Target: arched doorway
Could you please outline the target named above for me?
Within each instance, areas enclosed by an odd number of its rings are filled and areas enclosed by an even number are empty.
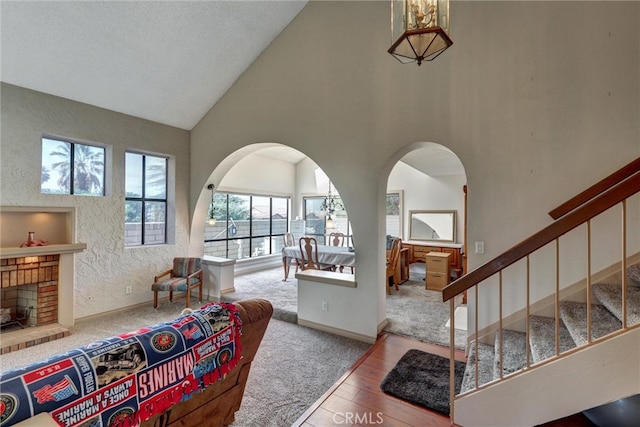
[[[437,143],[414,143],[403,152],[396,154],[396,161],[390,169],[387,180],[387,198],[398,202],[387,203],[386,222],[387,236],[402,238],[404,253],[398,269],[407,269],[392,279],[396,283],[400,280],[399,291],[393,285],[391,293],[386,299],[386,316],[388,323],[384,331],[413,337],[421,340],[443,345],[449,345],[449,330],[448,326],[449,312],[448,303],[444,303],[439,289],[446,284],[432,281],[433,273],[428,278],[427,256],[440,258],[444,257],[450,265],[445,274],[438,273],[439,281],[446,277],[447,284],[463,273],[466,227],[466,205],[465,200],[466,174],[461,161],[451,150]],[[466,338],[465,321],[456,322],[456,346],[463,346]],[[419,219],[427,217],[434,221],[454,219],[454,223],[438,223],[431,228]],[[458,318],[466,317],[466,307],[461,299],[456,301]]]
[[[206,256],[234,260],[235,286],[214,291],[214,298],[222,298],[226,292],[235,300],[253,297],[263,297],[273,302],[276,317],[296,323],[297,293],[294,267],[285,281],[282,252],[285,241],[284,234],[289,231],[292,222],[305,221],[306,225],[297,237],[305,235],[315,237],[320,244],[327,243],[326,238],[330,231],[336,230],[346,234],[345,247],[351,244],[352,238],[346,208],[334,213],[333,223],[335,228],[330,230],[326,224],[328,219],[326,214],[320,206],[330,188],[338,199],[337,189],[318,165],[305,154],[285,145],[272,143],[258,143],[246,147],[233,153],[216,167],[205,184],[196,209],[199,218],[194,215],[192,239],[202,242],[202,253]],[[213,212],[216,219],[215,224],[208,224],[207,218]],[[207,188],[210,184],[214,186],[214,195]],[[261,288],[256,282],[269,285]]]

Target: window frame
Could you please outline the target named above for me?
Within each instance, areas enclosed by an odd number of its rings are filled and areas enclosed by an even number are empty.
[[[125,239],[124,244],[125,248],[155,246],[169,244],[169,228],[170,220],[173,216],[171,211],[172,205],[170,190],[171,174],[171,156],[156,153],[152,153],[134,150],[126,150],[124,158],[125,192],[125,211],[128,202],[137,202],[141,203],[140,220],[140,240],[132,244],[127,243],[126,228],[127,221],[126,212],[124,216],[125,230]],[[146,170],[146,161],[147,157],[151,157],[164,160],[164,198],[146,196],[147,185],[146,184],[147,175]],[[161,242],[148,242],[146,238],[146,204],[149,203],[164,203],[164,223]],[[141,197],[127,196],[127,154],[141,156],[141,178],[140,187]]]
[[[344,234],[346,239],[345,244],[348,246],[353,246],[351,226],[346,209],[335,210],[335,215],[334,222],[346,222],[346,230],[338,230]],[[308,236],[315,237],[318,241],[319,244],[327,244],[326,239],[328,235],[332,232],[332,229],[327,229],[326,224],[327,216],[323,211],[322,216],[322,233],[317,232],[313,233],[304,233]],[[307,201],[321,202],[325,200],[326,195],[308,195],[302,197],[302,208],[303,218],[307,221],[306,225],[307,229],[309,228],[308,221],[308,210]],[[344,206],[341,197],[338,195],[334,195],[334,198],[339,200],[341,205]]]
[[[106,144],[65,137],[49,134],[43,134],[41,138],[41,145],[40,193],[45,195],[74,196],[105,197],[110,194],[110,188],[108,179],[111,175],[111,147]],[[63,143],[70,144],[69,157],[69,188],[67,192],[51,192],[43,191],[43,174],[45,153],[43,147],[45,140]],[[100,178],[101,182],[101,191],[94,193],[78,193],[75,189],[75,183],[76,179],[75,172],[76,165],[75,164],[76,146],[84,146],[102,150],[102,169]]]
[[[206,238],[206,231],[208,227],[213,227],[205,223],[204,249],[205,256],[210,252],[214,252],[213,256],[219,256],[224,258],[240,260],[253,259],[279,254],[277,247],[282,246],[284,233],[288,232],[291,213],[291,196],[285,195],[267,194],[247,193],[227,191],[216,191],[213,200],[219,200],[221,196],[226,199],[222,202],[225,206],[224,212],[220,212],[220,209],[214,211],[216,220],[215,228],[222,229],[214,238]],[[259,220],[253,216],[254,206],[254,198],[269,198],[268,233],[253,234],[258,231],[255,223]],[[229,214],[230,198],[234,196],[244,198],[248,198],[247,219],[243,220],[231,218]],[[274,228],[274,199],[284,200],[286,204],[286,218],[281,218],[287,226],[280,232]],[[240,257],[229,256],[231,245],[240,240],[249,242],[247,256]],[[269,239],[268,249],[270,253],[256,253],[257,246],[254,246],[254,239]],[[239,236],[229,231],[235,229],[237,234],[238,225],[235,221],[248,221],[248,232]],[[220,249],[211,251],[207,244],[224,242],[224,254],[220,254]],[[268,245],[262,245],[263,248]]]

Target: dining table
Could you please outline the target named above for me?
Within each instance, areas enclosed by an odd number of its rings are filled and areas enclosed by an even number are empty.
[[[338,266],[355,267],[355,252],[353,248],[341,246],[319,245],[317,246],[318,256],[318,262],[322,264],[328,264]],[[292,259],[301,260],[301,252],[299,246],[289,246],[283,248],[282,255],[284,270],[284,282],[288,279],[289,270]]]

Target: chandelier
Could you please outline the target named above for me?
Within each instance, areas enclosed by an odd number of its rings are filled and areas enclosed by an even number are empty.
[[[416,62],[420,66],[423,60],[431,61],[453,44],[447,33],[449,29],[449,0],[392,0],[391,9],[392,39],[394,41],[388,52],[402,63]]]
[[[333,217],[337,209],[338,210],[344,210],[344,207],[340,199],[333,195],[332,190],[332,185],[329,181],[329,186],[328,193],[321,205],[320,209],[326,213],[326,222],[325,229],[334,229],[335,225]]]

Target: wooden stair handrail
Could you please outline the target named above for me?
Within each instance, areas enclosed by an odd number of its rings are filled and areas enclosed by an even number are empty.
[[[567,201],[549,212],[549,215],[556,220],[590,200],[640,171],[640,157],[610,175]]]
[[[575,228],[640,191],[640,177],[636,179],[629,179],[624,181],[550,225],[521,242],[497,257],[456,280],[442,290],[443,301],[447,301],[458,295],[547,244],[551,242]]]

